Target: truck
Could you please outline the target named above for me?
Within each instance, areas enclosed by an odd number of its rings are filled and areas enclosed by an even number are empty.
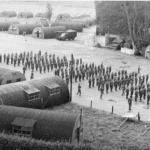
[[[61,33],[60,31],[58,35],[56,38],[59,40],[63,41],[70,40],[74,40],[77,35],[77,31],[73,30],[68,30],[66,31]]]

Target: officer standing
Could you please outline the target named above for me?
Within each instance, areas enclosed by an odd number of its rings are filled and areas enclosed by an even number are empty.
[[[131,111],[132,103],[132,98],[130,98],[132,97],[128,98],[129,110],[130,111]]]
[[[78,90],[77,95],[81,96],[81,86],[79,82],[78,86]]]

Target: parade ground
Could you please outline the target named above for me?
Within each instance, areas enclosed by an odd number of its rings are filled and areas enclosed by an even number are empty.
[[[129,71],[127,72],[133,71],[137,71],[139,65],[141,68],[141,74],[150,74],[150,68],[149,70],[150,61],[145,59],[141,57],[130,56],[123,54],[119,51],[111,50],[112,49],[98,48],[92,47],[91,41],[87,37],[91,37],[90,29],[85,29],[85,31],[79,35],[75,41],[60,41],[53,39],[47,39],[49,40],[41,39],[35,39],[29,36],[24,36],[12,35],[5,33],[0,33],[0,53],[4,54],[11,53],[27,51],[33,51],[33,53],[37,53],[40,49],[43,53],[45,52],[53,54],[57,56],[66,56],[69,60],[72,52],[75,58],[82,58],[84,62],[90,63],[94,62],[96,64],[100,64],[103,62],[104,65],[112,66],[112,71],[117,71],[121,69],[125,69]],[[73,83],[73,90],[72,101],[82,106],[91,107],[91,100],[92,102],[92,107],[97,109],[106,111],[111,113],[113,105],[114,113],[122,116],[128,112],[128,103],[124,96],[121,96],[121,91],[109,93],[108,94],[104,93],[103,99],[100,99],[100,93],[97,89],[97,87],[92,88],[88,89],[88,81],[82,81],[81,84],[81,89],[82,93],[79,97],[77,94],[78,83]],[[136,115],[139,111],[142,120],[146,121],[150,119],[150,109],[147,108],[146,101],[141,102],[143,103],[133,103],[131,112]],[[22,72],[22,66],[13,68],[15,67],[12,65],[0,64],[1,68],[2,67],[18,70]],[[40,78],[41,76],[54,75],[54,73],[46,73],[41,74],[35,71],[34,74],[34,78]],[[31,71],[27,70],[26,75],[27,80],[30,80]]]

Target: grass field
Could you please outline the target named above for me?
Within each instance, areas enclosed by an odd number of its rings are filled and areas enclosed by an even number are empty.
[[[126,149],[137,150],[146,149],[150,148],[150,131],[144,134],[143,136],[143,134],[149,126],[147,123],[134,121],[127,121],[120,129],[120,131],[112,131],[112,130],[117,128],[124,120],[124,118],[122,118],[116,115],[113,115],[109,113],[102,111],[97,111],[99,110],[83,107],[83,120],[84,132],[83,143],[87,143],[92,145],[96,150],[107,149],[113,150],[116,149]],[[80,110],[81,106],[71,103],[72,104],[68,104],[55,108],[54,109],[54,110],[62,112],[69,112],[80,113]]]

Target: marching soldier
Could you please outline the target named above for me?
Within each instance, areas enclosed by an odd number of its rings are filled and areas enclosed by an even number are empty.
[[[102,99],[104,92],[104,84],[101,84],[100,91],[100,99]]]
[[[146,84],[147,84],[149,79],[149,75],[147,73],[146,78]]]
[[[122,84],[122,97],[125,93],[125,84]]]
[[[132,86],[131,84],[130,93],[130,97],[132,98],[134,90],[133,84]]]
[[[66,84],[69,85],[69,76],[67,74],[66,79]]]
[[[30,79],[33,79],[34,78],[34,74],[32,70]]]
[[[25,76],[26,67],[24,64],[23,69],[23,73]]]
[[[94,75],[92,78],[92,87],[94,87],[95,81]]]
[[[109,82],[107,80],[106,82],[106,92],[108,95],[109,86]]]
[[[147,95],[147,106],[149,106],[150,96],[150,90],[148,90]]]
[[[143,95],[141,87],[139,87],[139,91],[140,103],[142,100],[142,93]]]
[[[42,72],[42,68],[41,63],[39,67],[40,75]]]
[[[145,85],[143,85],[142,93],[144,94],[142,94],[143,96],[144,101],[146,97],[146,89]]]
[[[126,99],[128,99],[129,93],[129,87],[127,85],[126,92]]]
[[[110,83],[110,90],[112,93],[113,89],[113,80],[111,80]]]
[[[91,78],[89,78],[89,88],[91,88]]]
[[[115,91],[117,91],[117,83],[118,85],[116,78],[114,82]]]
[[[137,102],[138,96],[139,92],[138,94],[138,90],[136,86],[135,88],[135,102]]]

